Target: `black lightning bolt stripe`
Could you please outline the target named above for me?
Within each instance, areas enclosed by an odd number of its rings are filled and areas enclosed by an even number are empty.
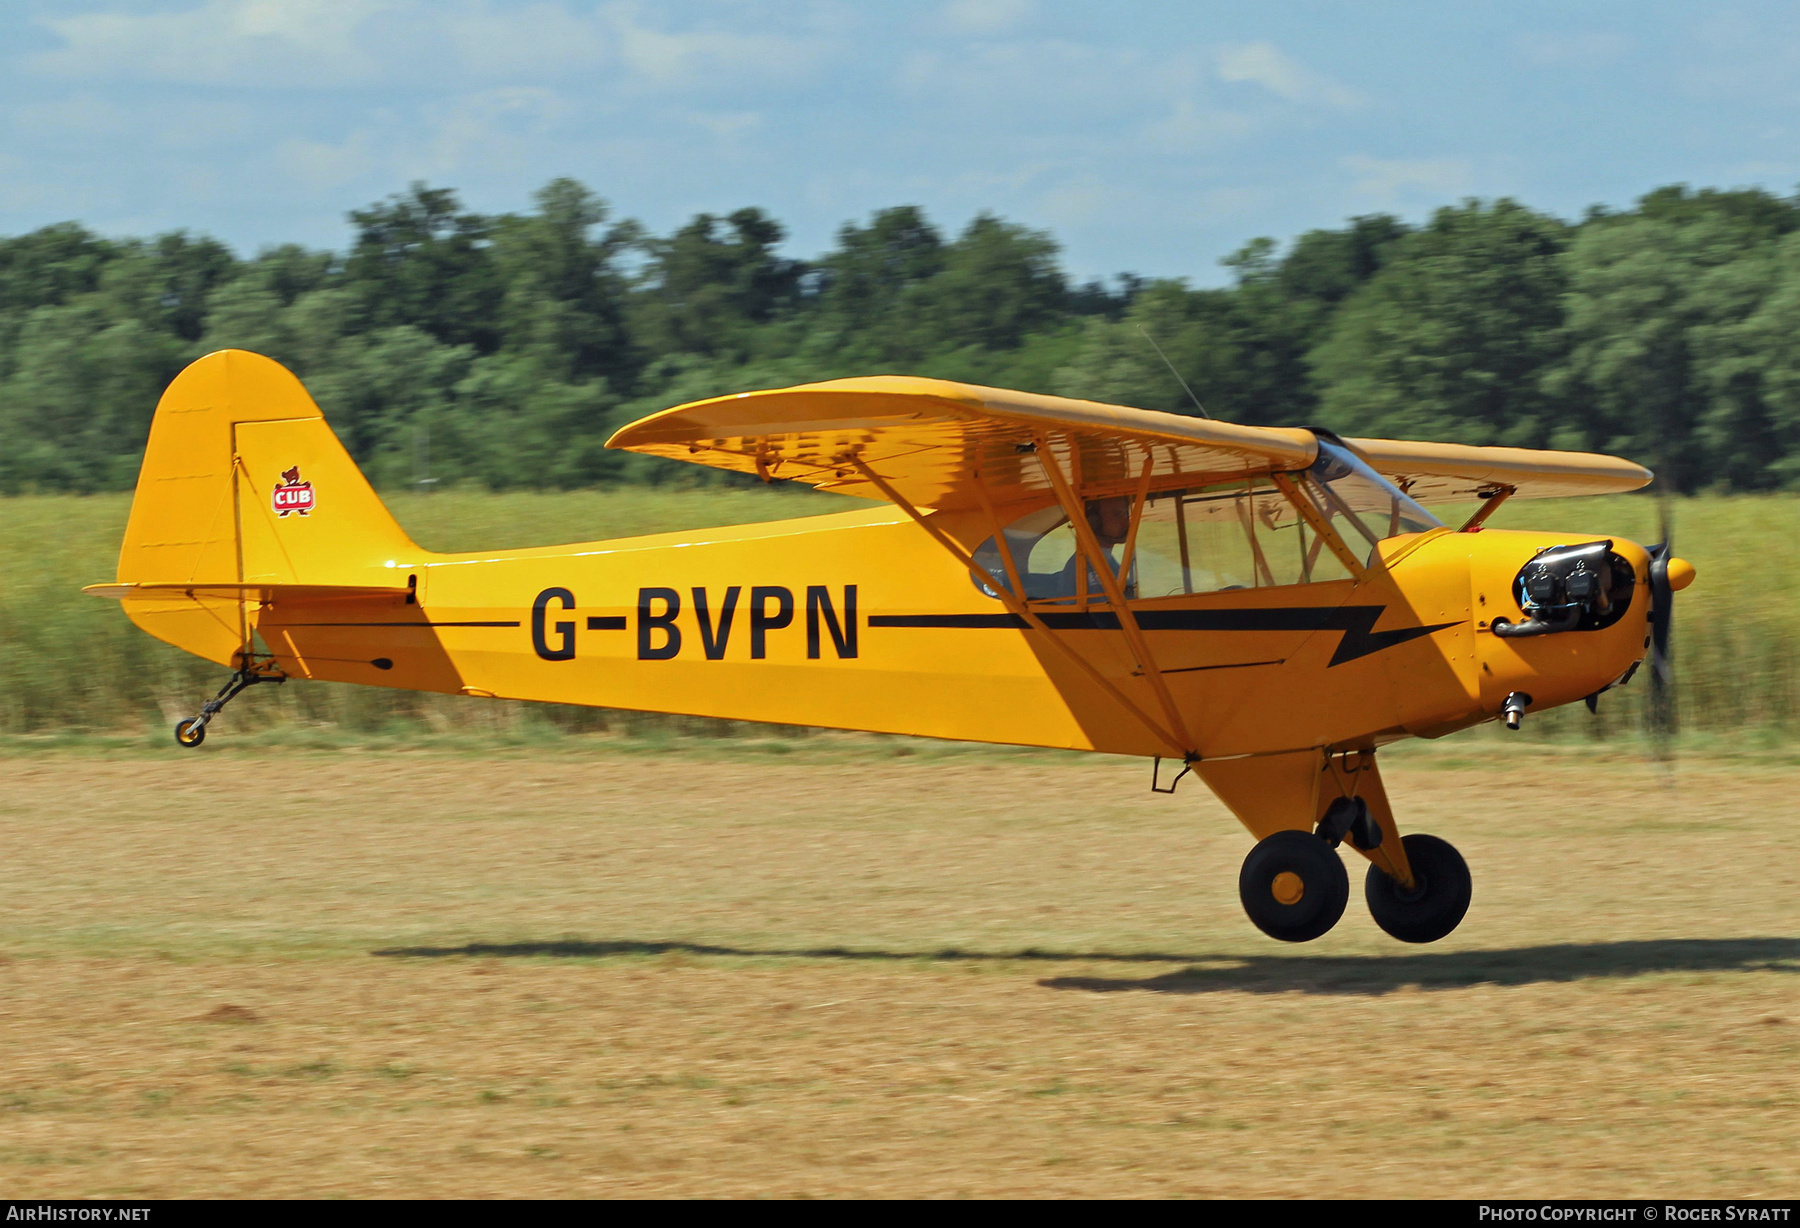
[[[332,622],[284,623],[274,624],[283,627],[378,627],[382,628],[405,627],[439,628],[444,627],[492,627],[515,628],[523,625],[519,620],[497,621],[427,621],[405,622]]]
[[[1400,628],[1377,632],[1372,629],[1387,608],[1384,604],[1335,607],[1286,607],[1215,610],[1137,610],[1138,625],[1145,631],[1338,631],[1344,633],[1328,668],[1457,625],[1453,622]],[[992,614],[904,615],[869,615],[869,627],[888,627],[960,629],[1029,629],[1025,620],[1011,613]],[[1085,612],[1038,612],[1045,624],[1053,630],[1118,630],[1120,625],[1116,614],[1104,609]]]

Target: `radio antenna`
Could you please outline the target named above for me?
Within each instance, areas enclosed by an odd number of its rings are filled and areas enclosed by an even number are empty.
[[[1198,398],[1148,331],[1140,324],[1136,328],[1152,346],[1191,400],[1202,418],[1210,419],[1213,417],[1205,409]]]

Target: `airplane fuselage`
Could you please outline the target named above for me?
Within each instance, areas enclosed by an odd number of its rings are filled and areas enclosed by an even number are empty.
[[[255,613],[256,629],[289,675],[440,692],[1150,756],[1170,749],[989,594],[914,522],[886,507],[787,521],[536,549],[394,558],[391,572],[414,596],[271,602]],[[1206,759],[1324,747],[1371,747],[1409,735],[1436,736],[1493,718],[1510,692],[1530,693],[1534,711],[1577,700],[1607,686],[1642,656],[1649,589],[1637,584],[1630,611],[1606,629],[1509,641],[1490,632],[1494,618],[1521,619],[1512,577],[1539,549],[1589,536],[1436,530],[1390,539],[1362,578],[1144,599],[1131,603],[1152,654]],[[1036,604],[1054,634],[1066,637],[1125,695],[1153,703],[1113,613],[1101,601]],[[941,513],[948,534],[971,550],[987,529],[981,514]],[[1641,577],[1648,561],[1638,546],[1616,543]]]

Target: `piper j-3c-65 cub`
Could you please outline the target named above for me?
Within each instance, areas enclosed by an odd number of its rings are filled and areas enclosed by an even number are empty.
[[[1626,680],[1647,653],[1661,667],[1672,594],[1695,574],[1666,548],[1582,536],[1480,530],[1502,500],[1633,490],[1651,481],[1645,468],[1609,456],[1337,437],[1319,430],[1265,428],[919,378],[857,378],[719,398],[673,408],[624,427],[608,445],[879,500],[881,505],[795,520],[536,549],[437,555],[414,546],[380,502],[299,382],[273,360],[228,350],[198,360],[172,383],[156,410],[114,584],[92,586],[150,634],[237,671],[217,697],[175,728],[182,746],[199,746],[211,716],[252,683],[302,679],[1114,753],[1175,761],[1209,785],[1257,839],[1240,872],[1241,899],[1255,925],[1280,940],[1309,941],[1335,925],[1349,896],[1341,843],[1368,859],[1366,898],[1377,924],[1401,941],[1433,942],[1457,926],[1470,902],[1470,871],[1446,841],[1398,831],[1377,765],[1379,747],[1588,699]],[[1480,509],[1456,530],[1441,524],[1423,504],[1480,499]]]

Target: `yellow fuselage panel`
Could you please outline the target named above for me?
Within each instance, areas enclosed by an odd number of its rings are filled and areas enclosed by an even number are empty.
[[[884,508],[802,520],[542,549],[393,559],[392,582],[414,581],[417,597],[276,603],[257,612],[258,629],[284,669],[301,676],[476,695],[1143,755],[1169,753],[1153,732],[975,584],[946,551],[899,511]],[[1366,745],[1414,734],[1430,736],[1492,717],[1510,690],[1531,692],[1535,709],[1575,700],[1607,684],[1640,655],[1645,616],[1639,607],[1609,630],[1503,642],[1477,623],[1523,617],[1511,597],[1511,578],[1538,549],[1567,539],[1538,534],[1437,532],[1393,540],[1361,580],[1236,590],[1133,602],[1146,641],[1204,756],[1262,755],[1304,747]],[[1112,615],[1098,599],[1090,605],[1041,603],[1033,608],[1128,698],[1149,712],[1155,699]],[[938,513],[949,535],[972,549],[991,525],[981,513]],[[1643,575],[1642,551],[1619,545]]]

